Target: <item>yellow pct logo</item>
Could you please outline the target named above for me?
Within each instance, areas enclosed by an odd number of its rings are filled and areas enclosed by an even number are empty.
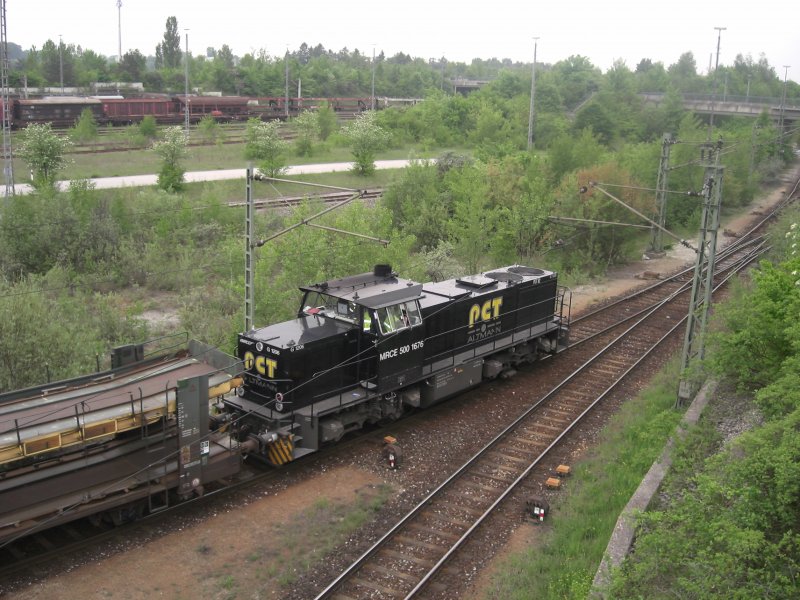
[[[255,366],[256,371],[260,374],[269,378],[274,378],[277,367],[277,361],[273,359],[268,359],[263,356],[254,356],[253,352],[247,351],[244,356],[244,363],[245,369],[250,370]]]
[[[473,327],[477,321],[487,321],[498,318],[503,301],[502,297],[497,297],[492,299],[488,300],[481,304],[476,304],[471,307],[469,313],[469,326]]]

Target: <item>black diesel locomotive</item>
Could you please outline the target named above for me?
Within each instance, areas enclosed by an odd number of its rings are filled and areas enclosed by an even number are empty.
[[[413,409],[428,407],[484,381],[509,374],[518,366],[565,349],[568,341],[570,298],[568,290],[558,286],[555,272],[519,265],[501,268],[484,274],[422,284],[397,277],[388,265],[377,265],[373,272],[302,287],[303,299],[296,319],[239,334],[238,355],[245,365],[244,382],[235,396],[225,399],[217,419],[231,422],[240,441],[259,446],[258,454],[277,466],[320,448],[365,425],[390,421]]]

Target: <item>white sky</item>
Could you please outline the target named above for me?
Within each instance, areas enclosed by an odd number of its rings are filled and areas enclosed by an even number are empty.
[[[190,54],[201,55],[210,46],[218,48],[227,43],[238,56],[263,49],[272,55],[283,55],[286,49],[295,50],[303,42],[335,51],[347,47],[371,56],[373,47],[389,56],[401,51],[425,59],[444,56],[451,61],[470,62],[472,58],[504,58],[531,63],[533,56],[533,37],[538,35],[537,63],[553,63],[573,55],[583,55],[605,72],[616,59],[623,59],[632,70],[643,57],[673,65],[682,53],[691,51],[702,74],[715,59],[718,33],[714,27],[726,27],[721,39],[719,64],[731,64],[738,53],[758,59],[762,52],[782,80],[786,64],[790,81],[800,81],[800,3],[795,0],[761,0],[757,2],[706,0],[512,0],[446,2],[442,0],[302,0],[291,2],[271,2],[263,0],[122,0],[121,29],[123,53],[134,48],[150,56],[163,38],[167,17],[176,16],[185,48],[184,28],[188,28]],[[67,44],[75,44],[107,56],[118,54],[119,32],[117,0],[6,0],[8,40],[25,48],[41,47],[48,38],[57,43],[60,33]]]

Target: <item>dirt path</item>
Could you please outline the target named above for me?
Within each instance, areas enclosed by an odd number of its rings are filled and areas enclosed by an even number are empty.
[[[223,511],[217,511],[194,525],[168,533],[144,545],[106,557],[98,557],[96,561],[8,594],[8,600],[31,600],[61,598],[142,600],[156,598],[186,599],[205,598],[279,598],[276,585],[272,594],[257,591],[269,588],[269,579],[275,577],[277,570],[258,564],[265,558],[274,558],[281,553],[281,548],[276,548],[276,531],[290,527],[295,516],[306,511],[316,503],[354,503],[360,490],[381,482],[373,474],[351,468],[335,468],[318,474],[314,477],[257,499],[243,506],[231,506]]]

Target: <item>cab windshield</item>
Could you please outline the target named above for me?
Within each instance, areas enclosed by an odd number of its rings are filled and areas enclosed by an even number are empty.
[[[358,316],[355,303],[326,294],[317,292],[308,292],[304,300],[302,312],[306,315],[311,316],[315,316],[320,315],[329,318],[334,318],[355,324]]]

